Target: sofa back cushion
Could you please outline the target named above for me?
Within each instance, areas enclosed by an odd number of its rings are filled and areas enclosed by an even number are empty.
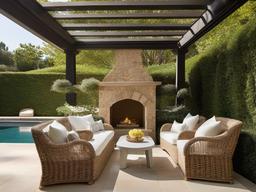
[[[181,133],[181,132],[186,130],[187,129],[187,125],[184,123],[179,123],[176,121],[174,121],[172,125],[171,131],[175,133]]]
[[[203,123],[197,130],[195,134],[195,137],[200,137],[215,136],[219,135],[222,131],[223,133],[223,129],[220,125],[221,122],[220,121],[216,121],[215,116],[213,116],[213,117]]]
[[[193,116],[189,113],[184,119],[183,122],[183,124],[185,124],[187,128],[185,129],[190,130],[194,130],[194,129],[196,126],[199,120],[199,115]]]
[[[68,119],[71,125],[74,130],[91,130],[91,126],[94,122],[93,116],[90,114],[91,115],[81,116],[69,116]]]

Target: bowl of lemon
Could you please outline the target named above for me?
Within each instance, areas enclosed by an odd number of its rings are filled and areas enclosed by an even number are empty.
[[[133,129],[129,131],[127,138],[128,141],[133,142],[143,142],[144,138],[144,132],[140,129]]]

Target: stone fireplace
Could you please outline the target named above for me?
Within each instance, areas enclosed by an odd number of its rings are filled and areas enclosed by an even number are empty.
[[[99,93],[99,115],[104,117],[105,121],[113,126],[117,137],[128,133],[131,128],[137,128],[144,129],[146,133],[155,138],[156,101],[156,86],[162,84],[158,82],[154,82],[152,78],[144,68],[142,61],[142,50],[132,50],[115,50],[115,64],[112,70],[106,76],[100,84]]]

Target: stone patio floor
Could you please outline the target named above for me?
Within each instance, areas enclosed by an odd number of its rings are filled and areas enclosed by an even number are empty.
[[[183,180],[183,175],[179,168],[175,166],[167,154],[158,147],[153,148],[153,167],[150,169],[146,167],[144,155],[138,154],[128,155],[128,168],[119,171],[119,152],[117,148],[113,153],[110,160],[105,168],[103,173],[99,179],[93,185],[81,184],[74,184],[58,185],[45,188],[41,190],[38,188],[41,174],[40,162],[34,144],[0,144],[0,192],[37,192],[41,191],[50,192],[63,192],[67,191],[76,192],[84,191],[93,192],[144,192],[165,192],[169,191],[178,192],[241,192],[256,191],[256,186],[238,174],[235,174],[235,180],[234,184],[228,184],[200,181],[187,181]]]

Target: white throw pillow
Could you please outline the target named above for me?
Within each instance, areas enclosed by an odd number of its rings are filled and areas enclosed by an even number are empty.
[[[68,132],[66,128],[60,123],[55,120],[56,121],[54,121],[50,124],[49,129],[48,135],[51,140],[55,143],[60,144],[66,143]]]
[[[183,122],[183,124],[186,124],[188,130],[193,130],[197,123],[198,123],[199,119],[199,115],[193,116],[189,113],[184,119]]]
[[[215,136],[219,135],[223,130],[221,126],[220,125],[221,122],[220,121],[216,121],[215,116],[213,116],[213,117],[202,124],[198,129],[195,134],[195,137],[200,137]]]
[[[80,139],[79,135],[76,131],[72,130],[73,131],[69,131],[67,137],[67,141],[70,142],[75,140],[79,140]]]
[[[174,121],[172,125],[171,132],[180,133],[185,130],[186,130],[187,127],[186,124],[182,123],[177,123],[179,122]]]
[[[189,112],[184,119],[186,119],[192,117],[192,116]]]
[[[68,119],[71,125],[74,130],[91,130],[91,126],[94,122],[94,120],[92,116],[93,115],[87,115],[85,116],[69,116]]]
[[[97,121],[92,124],[91,125],[91,131],[94,132],[100,131],[104,130],[104,126],[102,122],[102,120],[98,120],[100,121]]]
[[[95,122],[92,114],[88,114],[90,115],[81,116],[86,120],[89,121],[91,124]]]
[[[99,130],[101,131],[105,130],[104,125],[102,121],[103,120],[98,120],[97,122],[99,126]]]

